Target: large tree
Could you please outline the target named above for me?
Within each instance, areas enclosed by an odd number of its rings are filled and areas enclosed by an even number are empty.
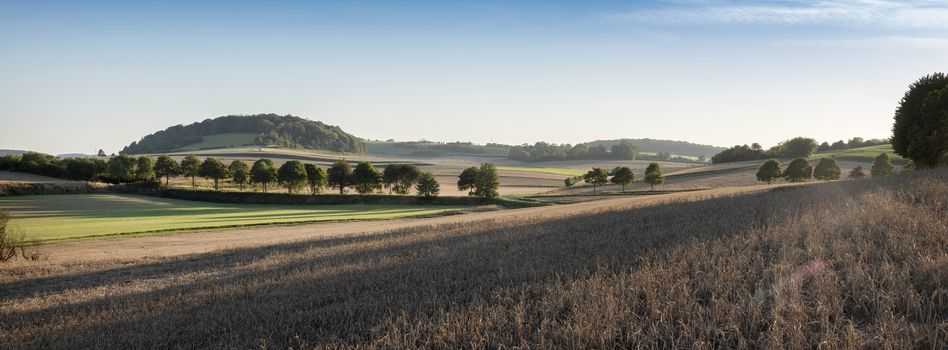
[[[822,158],[818,163],[814,169],[813,176],[817,179],[826,181],[827,180],[838,180],[841,174],[841,170],[834,159],[828,158]]]
[[[345,194],[345,188],[351,186],[352,184],[353,171],[351,165],[346,160],[342,159],[334,162],[327,172],[328,182],[330,186],[338,188],[340,194]]]
[[[399,194],[405,194],[409,193],[415,183],[419,180],[421,173],[419,169],[413,165],[407,164],[390,164],[384,168],[382,176],[385,187],[389,188],[390,193],[393,191]]]
[[[249,166],[244,162],[240,160],[233,160],[228,166],[228,170],[231,176],[233,183],[238,185],[239,189],[243,190],[245,186],[249,183],[250,178],[250,174]]]
[[[319,167],[315,164],[308,163],[304,165],[307,177],[307,184],[310,188],[312,194],[315,195],[328,185],[328,176],[325,170]]]
[[[655,187],[653,186],[663,184],[665,180],[660,164],[655,162],[653,162],[648,165],[646,169],[644,181],[650,185],[653,192]]]
[[[789,182],[804,182],[812,177],[812,168],[809,162],[803,158],[798,158],[791,161],[784,172],[784,179]]]
[[[155,178],[154,165],[154,160],[151,158],[146,156],[142,156],[137,158],[135,176],[137,180],[145,182],[151,181]]]
[[[214,189],[219,190],[220,186],[219,185],[220,180],[228,178],[230,176],[227,166],[216,158],[209,157],[204,160],[200,167],[200,175],[205,178],[210,179],[214,181]]]
[[[756,174],[757,180],[760,181],[766,181],[769,185],[775,180],[781,177],[782,173],[781,166],[779,161],[775,159],[770,159],[761,165]]]
[[[286,162],[279,168],[277,178],[279,183],[283,186],[287,188],[288,193],[292,193],[297,189],[301,188],[307,183],[307,172],[302,162],[294,160]]]
[[[882,177],[894,174],[894,168],[891,163],[890,159],[886,153],[882,153],[875,158],[872,166],[870,170],[870,175],[873,177]]]
[[[108,171],[111,178],[116,182],[125,183],[134,182],[136,178],[135,173],[137,163],[137,159],[126,155],[119,155],[109,159],[108,164]]]
[[[593,193],[595,193],[598,186],[605,185],[608,181],[608,173],[604,169],[600,168],[594,167],[583,176],[585,182],[588,184],[593,186]]]
[[[170,182],[170,177],[179,175],[181,171],[180,166],[177,161],[170,157],[165,155],[162,155],[157,158],[154,168],[156,176],[160,178],[163,177],[166,179],[166,187]]]
[[[196,183],[195,179],[200,173],[200,167],[202,163],[199,159],[191,155],[187,155],[182,161],[180,165],[180,174],[191,177],[192,183],[192,187],[196,187]]]
[[[933,167],[948,161],[948,75],[941,73],[935,73],[923,77],[911,85],[901,100],[894,117],[893,134],[891,141],[894,151],[898,154],[914,161],[918,167]]]
[[[382,186],[382,175],[370,162],[364,161],[358,163],[353,171],[353,185],[358,193],[363,194],[373,193],[379,191]]]
[[[499,184],[499,176],[495,165],[490,163],[483,163],[478,169],[475,184],[475,195],[480,197],[489,198],[493,198],[498,196]]]
[[[790,158],[804,158],[810,156],[818,147],[818,145],[814,139],[802,137],[796,137],[780,144],[775,148],[776,152],[775,156],[780,156]]]
[[[611,182],[614,184],[621,185],[622,189],[622,192],[625,192],[625,186],[632,183],[636,180],[633,171],[628,167],[616,167],[612,173],[612,177]]]
[[[273,162],[269,159],[264,158],[255,161],[251,168],[250,177],[251,182],[254,186],[258,185],[262,185],[264,193],[268,191],[268,185],[276,181],[277,175]]]
[[[440,185],[434,177],[431,172],[425,172],[421,174],[420,173],[417,183],[415,187],[419,196],[426,197],[434,197],[438,195],[440,189]]]
[[[475,193],[477,179],[479,168],[474,166],[472,166],[463,170],[459,176],[457,187],[459,191],[468,191],[468,196],[473,196]]]

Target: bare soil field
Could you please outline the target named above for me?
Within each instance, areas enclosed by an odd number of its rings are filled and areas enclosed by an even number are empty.
[[[471,347],[566,348],[897,348],[944,349],[948,335],[943,316],[948,314],[948,197],[948,171],[942,169],[879,179],[787,186],[735,196],[663,199],[661,205],[608,200],[559,207],[497,212],[473,222],[429,221],[424,225],[392,226],[370,235],[297,236],[309,240],[263,245],[259,243],[206,254],[120,260],[18,264],[3,267],[0,284],[0,348],[448,348]],[[199,239],[212,232],[147,238]],[[107,243],[134,247],[132,241],[113,240]],[[227,235],[238,240],[257,231]]]

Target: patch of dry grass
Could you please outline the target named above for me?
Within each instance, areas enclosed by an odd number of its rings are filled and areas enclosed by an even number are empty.
[[[570,348],[944,348],[948,337],[948,200],[948,169],[903,174],[893,178],[813,184],[742,196],[713,198],[624,210],[588,212],[552,219],[413,228],[374,236],[344,237],[178,258],[61,266],[23,263],[7,267],[0,276],[0,348],[144,348],[353,347],[364,348],[475,347]]]

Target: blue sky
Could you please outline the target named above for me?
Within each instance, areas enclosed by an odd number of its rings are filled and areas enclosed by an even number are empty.
[[[229,114],[277,113],[297,115],[338,125],[357,136],[380,139],[531,143],[537,141],[569,143],[611,138],[667,138],[725,146],[755,142],[769,145],[800,134],[828,141],[853,137],[888,137],[893,112],[907,85],[922,75],[948,68],[948,3],[932,1],[520,1],[433,1],[224,1],[212,2],[182,1],[0,1],[0,148],[29,149],[52,153],[115,151],[147,134],[171,126]]]

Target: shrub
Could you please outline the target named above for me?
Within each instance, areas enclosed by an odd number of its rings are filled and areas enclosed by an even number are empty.
[[[797,158],[788,165],[784,173],[784,179],[789,182],[804,182],[812,177],[812,167],[806,159],[802,158]]]
[[[886,153],[882,153],[875,158],[872,166],[870,170],[870,175],[873,177],[882,177],[894,174],[894,168],[890,160],[890,159]]]
[[[758,181],[766,181],[769,185],[775,180],[782,176],[782,172],[779,161],[775,159],[771,159],[761,165],[756,174]]]
[[[814,170],[813,175],[816,179],[823,180],[839,180],[841,173],[841,171],[835,160],[830,158],[822,158],[818,163]]]
[[[864,178],[866,176],[861,166],[857,166],[851,170],[848,176],[849,178],[857,180],[860,179]]]

